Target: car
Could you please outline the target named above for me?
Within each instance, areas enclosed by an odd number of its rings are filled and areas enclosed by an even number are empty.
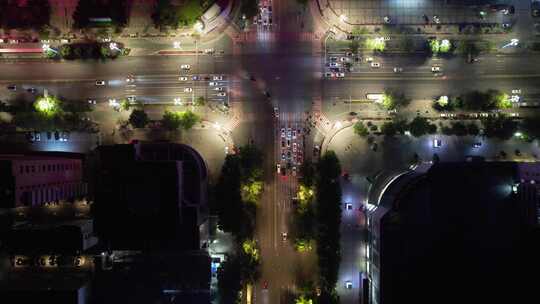
[[[290,147],[291,145],[291,143],[290,139],[287,139],[286,144],[287,142],[287,147]]]
[[[284,161],[286,160],[286,156],[285,153],[281,153],[281,160]]]
[[[191,66],[188,64],[182,64],[180,67],[180,69],[185,70],[190,70]]]
[[[69,137],[70,137],[70,133],[68,132],[61,132],[60,137],[60,141],[68,141]]]
[[[291,160],[290,159],[292,158],[292,154],[291,151],[287,151],[287,159]],[[291,166],[289,165],[288,165],[289,167]]]
[[[225,92],[221,92],[216,95],[219,97],[225,97],[226,95],[226,93]]]
[[[338,72],[340,73],[336,73],[336,77],[339,78],[344,78],[345,77],[345,73],[343,72]]]
[[[366,63],[367,61],[368,63],[373,61],[373,57],[366,57],[365,59]]]
[[[217,76],[213,76],[212,80],[213,79],[215,81],[219,81],[223,80],[223,76],[219,75]]]
[[[16,91],[17,88],[16,85],[10,85],[6,87],[8,88],[7,89],[11,91]]]
[[[330,72],[327,72],[324,74],[326,78],[329,78],[334,77],[334,73]]]
[[[394,73],[401,73],[403,70],[403,68],[399,67],[394,67],[393,69]]]
[[[346,56],[350,57],[353,56],[353,53],[349,51],[347,53],[346,51]]]
[[[184,76],[180,76],[179,79],[179,81],[187,81],[188,79],[188,77]]]
[[[52,133],[49,131],[47,131],[46,134],[47,140],[51,140],[52,138]]]
[[[130,102],[135,102],[136,100],[136,96],[132,95],[133,96],[127,96],[127,100]]]
[[[205,49],[204,52],[206,54],[211,54],[215,52],[213,48],[208,48],[210,49]]]
[[[392,23],[391,22],[391,18],[389,16],[385,16],[383,19],[386,24]]]
[[[285,132],[285,128],[281,128],[281,137],[284,138],[285,138],[286,134]]]
[[[192,75],[192,80],[195,81],[200,80],[200,77],[198,75],[194,75],[193,77]]]
[[[501,25],[503,26],[501,27],[506,29],[511,27],[511,24],[509,23],[504,23]]]
[[[283,139],[281,142],[281,148],[285,148],[286,144],[286,143]]]
[[[189,93],[189,92],[193,92],[193,89],[190,87],[186,87],[185,89],[184,87],[184,92]]]
[[[32,94],[35,94],[37,90],[33,87],[29,88],[28,87],[27,91]]]
[[[431,71],[435,73],[436,72],[440,72],[441,69],[440,66],[432,66],[431,69]]]
[[[215,87],[214,90],[216,91],[220,91],[218,92],[224,91],[224,88],[222,87]]]
[[[55,130],[54,135],[55,140],[60,140],[60,134],[57,130],[56,132]]]
[[[296,152],[297,150],[297,143],[295,142],[293,142],[293,152]]]
[[[134,79],[132,75],[128,75],[126,78],[126,82],[129,83],[134,82]]]
[[[282,235],[282,241],[286,241],[288,236],[287,232],[282,232],[281,237]]]
[[[443,142],[439,139],[434,139],[433,142],[433,146],[434,148],[438,148],[441,147],[442,143]]]
[[[40,132],[34,132],[34,135],[35,141],[39,141],[41,140],[41,136]]]
[[[274,113],[276,118],[280,117],[279,116],[279,108],[278,107],[274,107]]]
[[[281,166],[279,163],[276,165],[277,170],[277,174],[280,174]]]
[[[518,95],[511,95],[510,97],[510,101],[514,103],[516,103],[520,101],[520,96]]]
[[[296,129],[293,129],[292,132],[292,138],[295,139],[296,139],[296,134],[297,136],[296,131]]]
[[[103,80],[96,80],[95,85],[98,86],[103,86],[105,85],[105,81]]]
[[[264,91],[263,94],[268,98],[272,97],[271,96],[271,95],[268,91]]]
[[[88,103],[91,104],[95,105],[96,104],[96,100],[94,99],[88,99]]]
[[[227,146],[225,146],[224,149],[226,155],[230,154],[229,153],[229,147]]]
[[[346,57],[340,57],[340,61],[343,62],[349,61],[348,60],[348,58]]]
[[[346,203],[345,208],[346,206],[346,210],[352,210],[353,208],[351,203]]]
[[[381,64],[377,62],[371,62],[371,67],[374,68],[380,68],[381,66]]]
[[[35,141],[35,137],[34,132],[27,132],[25,136],[26,138],[29,142],[33,142]]]
[[[514,94],[521,94],[521,89],[512,89],[511,93]]]
[[[338,57],[329,57],[329,60],[333,62],[338,60]]]
[[[352,289],[353,285],[351,281],[349,280],[345,282],[345,288],[348,289]]]
[[[433,20],[436,24],[440,24],[440,20],[438,16],[434,15],[436,16],[433,16]]]
[[[216,82],[209,82],[209,86],[216,86],[219,84]]]
[[[292,175],[295,176],[296,176],[296,166],[293,166],[292,169]]]
[[[328,66],[335,68],[340,67],[340,64],[336,62],[332,62],[328,64],[330,65]]]
[[[481,142],[476,142],[472,144],[473,148],[480,148],[482,144]]]
[[[515,113],[510,113],[510,116],[513,117],[519,117],[520,116],[519,113],[517,113],[513,112]]]

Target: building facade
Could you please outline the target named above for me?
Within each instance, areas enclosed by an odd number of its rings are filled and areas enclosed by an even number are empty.
[[[87,189],[86,184],[82,179],[82,161],[79,159],[73,159],[57,157],[18,155],[0,155],[0,208],[13,208],[25,206],[39,206],[48,203],[56,202],[64,200],[71,200],[77,197],[86,195]]]

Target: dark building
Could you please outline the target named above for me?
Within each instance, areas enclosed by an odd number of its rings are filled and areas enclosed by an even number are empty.
[[[538,222],[540,163],[487,162],[475,161],[473,162],[426,164],[401,172],[379,174],[371,186],[367,205],[368,215],[367,276],[369,283],[366,302],[383,304],[404,303],[535,303],[534,279],[538,266],[539,243]]]
[[[96,184],[95,209],[97,231],[107,248],[133,250],[198,250],[207,238],[200,238],[200,232],[206,224],[207,214],[207,174],[204,162],[198,153],[188,146],[168,143],[138,143],[131,145],[102,146],[98,148],[99,166]]]

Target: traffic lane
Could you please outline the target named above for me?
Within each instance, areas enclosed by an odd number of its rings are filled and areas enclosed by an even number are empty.
[[[511,93],[512,89],[520,88],[523,93],[531,94],[540,92],[538,88],[540,82],[540,78],[510,78],[506,79],[488,78],[477,78],[473,81],[465,79],[446,78],[448,79],[436,78],[432,80],[408,78],[385,78],[381,77],[376,79],[354,79],[326,80],[322,82],[322,89],[324,100],[328,101],[335,97],[343,99],[347,99],[351,96],[357,99],[365,99],[367,93],[382,93],[386,89],[394,89],[404,93],[408,97],[414,99],[429,99],[436,96],[445,95],[458,95],[468,91],[479,90],[497,89],[502,91]]]
[[[208,56],[199,56],[191,55],[189,56],[163,56],[129,57],[103,62],[104,61],[63,61],[59,62],[27,60],[10,63],[3,61],[0,64],[0,68],[4,72],[0,74],[0,81],[4,83],[17,82],[29,80],[40,80],[45,81],[64,80],[87,79],[91,80],[104,79],[124,79],[127,75],[144,73],[146,75],[150,75],[173,74],[180,75],[180,65],[187,64],[193,65],[195,70],[197,61],[200,68],[194,72],[209,73],[213,73],[215,68],[217,73],[225,73],[233,69],[237,61],[235,57],[228,55],[219,57],[220,62],[215,62],[218,57]]]

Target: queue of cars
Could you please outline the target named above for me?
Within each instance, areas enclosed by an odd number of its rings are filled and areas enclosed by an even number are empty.
[[[297,126],[282,127],[280,131],[280,149],[281,153],[279,162],[276,165],[277,174],[281,174],[282,176],[286,176],[289,174],[296,177],[298,167],[302,164],[304,156],[303,153],[303,137],[301,128]],[[276,112],[276,118],[280,114]]]

